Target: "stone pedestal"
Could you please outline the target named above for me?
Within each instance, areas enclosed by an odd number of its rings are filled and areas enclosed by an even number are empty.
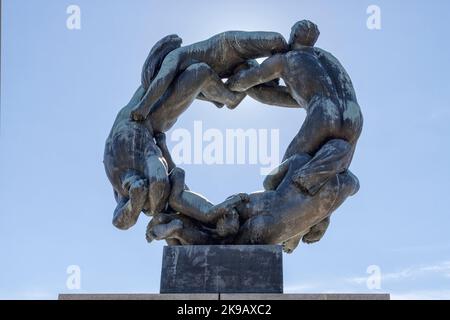
[[[236,301],[240,300],[245,301],[266,301],[287,300],[291,301],[300,300],[390,300],[390,294],[344,294],[346,293],[338,294],[217,294],[219,293],[211,294],[103,294],[60,294],[58,297],[59,300],[157,300],[190,301],[194,301],[198,300],[205,301]]]
[[[178,301],[201,300],[206,301],[239,300],[260,301],[283,300],[390,300],[390,294],[308,294],[283,294],[282,257],[282,248],[278,246],[263,245],[265,246],[172,246],[164,248],[161,278],[160,294],[151,294],[147,293],[137,294],[60,294],[58,300],[173,300]]]
[[[187,293],[191,294],[200,293],[283,293],[282,256],[282,246],[273,245],[245,246],[247,245],[213,246],[207,246],[164,246],[161,279],[160,292],[165,294],[170,293]]]

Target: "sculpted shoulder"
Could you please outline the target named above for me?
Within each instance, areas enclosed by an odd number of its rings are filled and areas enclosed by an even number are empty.
[[[334,55],[327,51],[323,49],[315,47],[314,50],[319,60],[322,65],[327,71],[332,79],[342,98],[350,100],[357,101],[356,95],[352,81],[349,75],[346,70],[338,59]]]
[[[292,50],[283,55],[287,68],[293,70],[309,70],[317,72],[322,74],[322,70],[316,70],[320,65],[319,59],[315,53],[314,48],[310,47],[305,47],[304,49],[300,49]]]

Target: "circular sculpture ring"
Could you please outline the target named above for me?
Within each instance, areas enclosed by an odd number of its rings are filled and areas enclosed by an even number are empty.
[[[114,190],[117,205],[113,217],[113,224],[121,230],[134,226],[141,212],[153,217],[147,228],[146,236],[148,241],[165,239],[170,245],[201,244],[283,244],[286,252],[292,252],[300,242],[312,243],[320,240],[328,227],[331,213],[359,189],[359,181],[348,169],[364,122],[350,78],[338,60],[328,52],[314,46],[320,32],[314,23],[304,20],[293,25],[288,43],[279,33],[231,31],[219,34],[205,41],[181,47],[181,38],[175,35],[166,36],[154,45],[143,67],[141,84],[128,104],[119,112],[106,142],[104,158],[105,170]],[[265,104],[294,108],[305,108],[307,116],[299,131],[290,144],[280,165],[264,179],[264,192],[232,195],[217,206],[188,189],[185,183],[185,172],[173,162],[166,145],[165,134],[195,99],[210,101],[217,107],[236,108],[247,95]],[[267,57],[261,66],[253,59]],[[280,77],[286,83],[286,87],[277,84]]]

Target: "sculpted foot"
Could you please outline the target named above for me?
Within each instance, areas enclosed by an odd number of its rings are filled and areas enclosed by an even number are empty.
[[[239,230],[240,225],[239,220],[239,215],[235,209],[231,209],[226,213],[218,220],[215,231],[216,234],[223,238],[229,237],[237,234]]]
[[[322,234],[315,232],[313,233],[311,232],[309,233],[303,237],[302,241],[307,244],[312,244],[317,242],[320,241],[323,235],[324,234]]]
[[[215,221],[225,214],[229,212],[237,206],[242,203],[248,202],[249,198],[248,194],[242,193],[238,193],[240,194],[233,195],[229,197],[223,202],[215,206],[211,209],[211,215],[215,218],[211,219]]]
[[[161,240],[165,239],[170,238],[174,235],[174,233],[182,229],[183,227],[183,222],[180,220],[176,219],[166,224],[161,224],[155,225],[149,229],[147,230],[146,237],[148,242],[151,242],[153,240]]]
[[[224,104],[219,102],[213,101],[211,102],[219,109],[223,108],[224,106]]]
[[[322,221],[316,225],[312,227],[310,231],[306,234],[304,235],[302,240],[304,243],[311,244],[320,241],[324,235],[325,234],[330,222],[330,218],[326,218],[326,219]]]
[[[146,231],[146,238],[148,242],[155,240],[155,236],[153,233],[153,228],[157,225],[162,224],[166,224],[170,222],[172,220],[170,216],[164,213],[160,213],[160,214],[153,215],[152,219],[150,221],[147,226]]]
[[[295,236],[282,243],[283,251],[289,254],[293,252],[298,246],[302,237],[299,235],[296,236]]]

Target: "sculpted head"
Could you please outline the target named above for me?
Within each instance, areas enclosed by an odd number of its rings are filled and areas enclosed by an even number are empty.
[[[316,24],[308,20],[303,20],[294,24],[292,28],[291,27],[291,32],[289,42],[290,49],[294,49],[299,47],[306,46],[312,47],[316,42],[320,34],[320,32]]]

